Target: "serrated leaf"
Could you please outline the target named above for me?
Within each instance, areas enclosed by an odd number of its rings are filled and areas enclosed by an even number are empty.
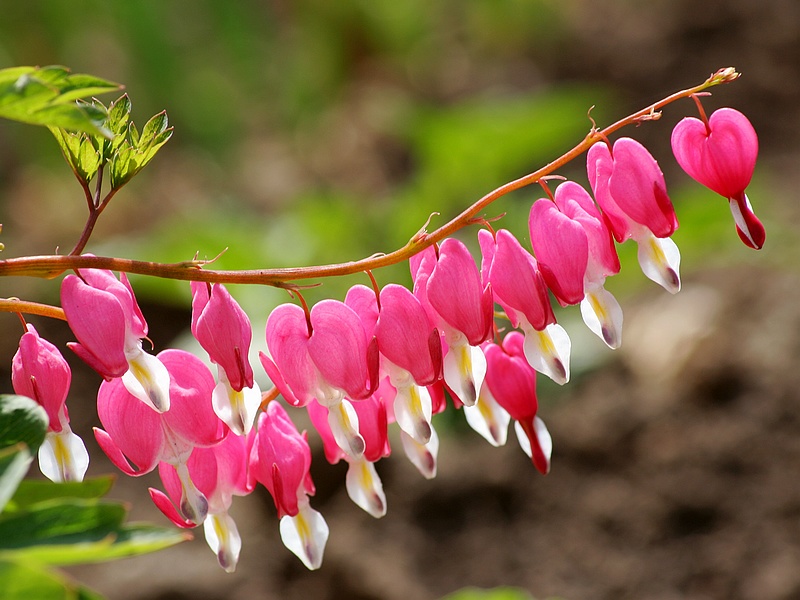
[[[101,105],[79,104],[75,100],[112,91],[121,87],[117,84],[94,76],[83,74],[74,74],[64,67],[58,66],[40,68],[30,67],[22,67],[0,70],[0,117],[27,123],[87,132],[107,137],[111,134],[102,127],[107,113]]]
[[[33,459],[32,455],[24,443],[18,443],[13,446],[0,450],[0,513],[2,513],[9,501],[18,489],[20,483],[26,474]]]
[[[97,499],[107,495],[116,479],[112,474],[98,477],[88,478],[80,482],[55,482],[43,480],[26,480],[22,481],[13,496],[7,510],[25,510],[38,503],[59,499]]]
[[[123,186],[132,176],[131,171],[133,170],[131,164],[134,150],[126,140],[113,155],[110,162],[110,177],[112,189],[117,189]]]
[[[168,126],[168,118],[165,110],[150,118],[143,128],[141,134],[141,142],[136,146],[141,146],[152,143],[153,138],[165,131]]]
[[[59,573],[51,571],[39,565],[31,564],[16,560],[0,559],[0,588],[3,600],[95,600],[101,597],[95,593],[72,582]]]
[[[26,547],[44,545],[79,544],[100,541],[119,530],[127,512],[124,506],[118,503],[95,500],[60,499],[33,505],[28,509],[0,515],[0,552],[7,550],[18,550]]]
[[[74,170],[81,143],[82,136],[80,134],[72,133],[60,128],[50,127],[49,129],[54,136],[66,159]]]
[[[132,146],[137,147],[139,144],[140,137],[139,132],[134,122],[129,122],[128,129],[128,140]]]
[[[0,395],[0,449],[22,442],[27,446],[33,455],[44,440],[49,421],[46,411],[32,399],[17,395]]]
[[[79,151],[76,162],[77,171],[83,180],[88,183],[94,176],[97,172],[101,162],[101,156],[94,146],[93,141],[87,137],[81,142]]]
[[[14,552],[14,556],[54,566],[66,566],[78,564],[99,563],[155,552],[192,539],[192,534],[172,527],[162,527],[146,524],[132,524],[123,526],[103,539],[94,542],[31,546]]]
[[[125,94],[112,103],[108,110],[108,114],[106,127],[116,135],[125,134],[130,115],[132,104],[127,94]]]

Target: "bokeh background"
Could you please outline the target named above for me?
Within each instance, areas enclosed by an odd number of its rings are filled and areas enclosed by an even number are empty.
[[[683,253],[684,290],[671,298],[641,276],[630,244],[619,247],[624,271],[607,286],[620,298],[626,316],[625,343],[614,354],[584,332],[576,308],[559,314],[575,344],[574,381],[563,389],[540,385],[541,414],[554,436],[553,472],[542,479],[515,445],[495,450],[467,430],[456,413],[435,423],[444,434],[438,479],[425,482],[400,455],[380,464],[389,503],[389,515],[376,522],[346,499],[341,466],[328,466],[317,446],[313,472],[319,491],[314,503],[332,527],[323,569],[310,574],[280,544],[274,510],[266,491],[238,501],[233,510],[245,542],[237,574],[224,575],[201,539],[152,556],[73,570],[74,575],[113,599],[203,598],[435,599],[464,586],[516,585],[535,595],[580,599],[800,599],[800,324],[796,190],[800,182],[800,5],[793,0],[481,0],[437,2],[194,0],[4,2],[0,16],[0,66],[60,64],[125,84],[137,125],[166,108],[176,133],[152,163],[117,196],[98,224],[88,252],[167,262],[217,256],[220,269],[292,266],[353,260],[401,246],[436,212],[431,225],[443,223],[489,190],[544,165],[582,139],[589,127],[588,110],[601,126],[732,65],[744,75],[736,83],[714,89],[705,109],[731,105],[748,114],[761,138],[761,161],[749,195],[768,232],[766,248],[756,253],[740,244],[724,201],[687,179],[672,159],[668,140],[674,122],[696,110],[689,100],[667,108],[661,120],[624,132],[646,144],[661,163],[682,225],[674,237]],[[82,193],[46,130],[0,121],[0,217],[5,257],[50,253],[72,247],[86,218]],[[190,296],[186,283],[133,279],[157,349],[187,342]],[[99,378],[70,356],[76,374],[70,401],[74,427],[91,445],[92,403]],[[495,203],[487,216],[506,214],[501,223],[526,241],[527,211],[541,192],[532,187]],[[282,291],[253,286],[231,289],[253,319],[257,341],[270,308],[289,299]],[[132,517],[164,522],[144,489],[158,480],[118,480],[114,493],[133,502]],[[0,295],[58,303],[57,283],[16,278],[0,282]],[[9,365],[21,331],[15,315],[0,315],[1,389],[10,389]],[[309,300],[340,297],[364,276],[327,281],[306,293]],[[406,265],[377,272],[378,282],[411,283]],[[71,339],[64,326],[32,319],[55,342]],[[580,158],[560,173],[586,185],[585,166]],[[111,471],[96,450],[90,474]]]

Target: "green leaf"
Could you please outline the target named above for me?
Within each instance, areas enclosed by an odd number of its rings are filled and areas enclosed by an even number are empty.
[[[0,513],[2,513],[10,498],[14,495],[15,491],[28,470],[33,458],[25,443],[19,443],[13,446],[0,450]]]
[[[102,598],[95,593],[69,580],[62,575],[37,565],[14,560],[0,559],[0,588],[3,600],[98,600]]]
[[[153,159],[158,151],[171,137],[173,130],[168,124],[168,118],[166,112],[162,111],[147,121],[140,135],[133,121],[128,123],[128,139],[120,144],[111,158],[110,176],[112,189],[118,189],[124,185]]]
[[[135,172],[135,165],[134,148],[131,147],[130,143],[126,140],[117,150],[112,157],[110,163],[110,174],[111,188],[116,189],[120,188],[128,182]]]
[[[0,515],[0,551],[18,549],[35,545],[77,544],[99,541],[118,531],[126,515],[126,509],[122,504],[93,500],[76,500],[57,500],[35,504],[28,510],[22,510]]]
[[[88,478],[80,482],[55,482],[43,480],[26,480],[22,481],[13,496],[7,510],[25,510],[38,503],[59,499],[96,499],[105,496],[110,490],[115,480],[114,475],[105,475],[100,477]]]
[[[54,566],[66,566],[78,564],[99,563],[155,552],[191,539],[192,535],[188,532],[171,527],[162,527],[146,524],[128,524],[121,527],[104,538],[96,541],[83,543],[70,543],[32,546],[14,551],[14,556]]]
[[[138,145],[139,148],[143,148],[143,146],[151,144],[153,139],[160,134],[167,130],[168,124],[168,118],[165,110],[149,119],[142,130],[140,143]]]
[[[36,452],[44,440],[49,421],[46,411],[32,399],[17,395],[0,395],[0,449],[22,442],[27,446],[32,454]]]
[[[85,98],[119,89],[120,85],[94,76],[82,74],[74,74],[64,67],[59,66],[39,67],[18,67],[0,70],[0,117],[32,124],[78,131],[84,131],[110,138],[111,133],[102,126],[107,113],[102,105],[75,102],[81,98]]]
[[[127,94],[125,94],[111,104],[108,110],[108,114],[106,126],[110,131],[116,135],[124,135],[129,121],[132,104]]]

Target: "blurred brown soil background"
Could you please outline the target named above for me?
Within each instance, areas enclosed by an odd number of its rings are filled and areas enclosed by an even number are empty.
[[[682,292],[673,298],[654,286],[623,301],[626,322],[622,350],[602,353],[602,361],[560,390],[542,385],[541,413],[555,441],[550,475],[541,478],[511,437],[507,446],[496,450],[457,424],[441,443],[438,478],[424,481],[399,452],[379,465],[389,504],[388,516],[376,521],[349,502],[344,489],[344,468],[328,466],[317,447],[312,472],[319,491],[311,504],[323,513],[332,530],[322,569],[311,574],[281,545],[272,501],[264,490],[234,502],[233,512],[245,543],[237,572],[228,576],[218,568],[199,531],[195,541],[151,556],[70,570],[77,577],[114,600],[221,599],[422,600],[438,598],[463,586],[520,586],[539,598],[555,596],[571,600],[800,600],[800,278],[796,238],[768,229],[767,248],[732,264],[688,265]],[[660,1],[573,0],[562,5],[564,37],[502,63],[464,65],[474,87],[495,83],[512,87],[573,80],[614,84],[631,111],[729,64],[744,73],[740,82],[717,93],[752,119],[762,143],[760,174],[773,197],[752,197],[757,213],[788,231],[798,221],[800,98],[800,4],[794,0]],[[368,144],[350,153],[331,151],[325,173],[357,172],[366,187],[393,177]],[[132,518],[166,522],[149,501],[145,485],[159,485],[155,477],[132,480],[120,477],[113,494],[132,500]],[[162,348],[189,323],[188,313],[176,308],[143,306],[158,347]],[[665,143],[670,125],[637,129],[637,137],[652,147],[670,181],[681,177]],[[73,397],[92,397],[98,378],[68,356],[76,371]],[[89,432],[89,419],[72,408],[77,430]],[[93,473],[108,472],[95,445]],[[49,333],[54,342],[70,339],[60,328]],[[352,124],[364,116],[354,105],[348,114]],[[3,341],[11,355],[17,339]],[[444,79],[437,93],[447,95]],[[663,120],[678,119],[674,110]]]

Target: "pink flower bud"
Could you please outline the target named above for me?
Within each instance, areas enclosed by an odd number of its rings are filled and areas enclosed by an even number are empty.
[[[49,431],[59,432],[69,421],[65,404],[71,381],[71,370],[60,352],[53,344],[39,336],[32,324],[26,324],[27,332],[21,337],[18,350],[12,359],[12,384],[16,393],[36,400],[47,412],[49,419]]]
[[[191,285],[193,295],[192,310],[192,332],[213,362],[224,370],[231,387],[236,391],[253,387],[253,371],[247,359],[252,336],[251,324],[248,317],[223,285],[215,284],[209,288],[207,284],[193,281]]]
[[[12,384],[16,393],[36,400],[46,411],[49,421],[48,430],[44,443],[39,447],[38,456],[40,470],[49,479],[56,482],[81,481],[88,468],[89,456],[82,439],[71,431],[67,408],[65,404],[71,381],[71,371],[66,361],[54,345],[40,337],[32,325],[26,324],[26,332],[20,340],[19,347],[12,360]]]

